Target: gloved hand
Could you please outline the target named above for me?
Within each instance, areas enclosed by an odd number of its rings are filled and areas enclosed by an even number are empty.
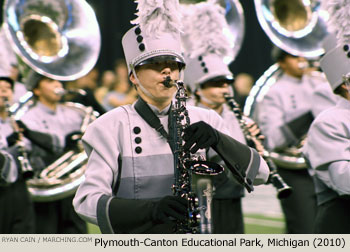
[[[213,146],[214,146],[218,143],[219,139],[219,138],[218,134],[214,128],[213,128],[208,124],[202,121],[201,121],[194,123],[187,127],[184,132],[183,138],[185,142],[184,149],[189,151],[190,149],[191,153],[196,153],[199,149],[206,148]]]
[[[0,187],[6,185],[6,181],[4,180],[2,172],[3,172],[4,167],[3,167],[5,163],[6,160],[4,155],[0,152]]]
[[[6,137],[7,142],[9,147],[13,146],[18,141],[20,136],[19,133],[15,132],[12,133],[12,134]]]
[[[5,159],[6,160],[4,155],[0,152],[0,178],[1,176],[1,172],[2,174],[3,167],[5,163]]]
[[[28,128],[22,121],[18,120],[16,122],[20,130],[26,138],[27,137],[28,137],[30,130]]]
[[[52,137],[50,134],[37,131],[33,130],[30,130],[22,121],[18,120],[16,122],[19,128],[20,132],[22,132],[22,134],[34,144],[52,153],[55,153],[55,149],[53,145],[53,142]]]
[[[72,149],[76,147],[78,143],[82,136],[82,132],[80,131],[74,131],[66,135],[65,140],[65,149]]]
[[[152,218],[154,222],[158,223],[162,223],[168,221],[169,221],[169,217],[172,217],[178,220],[186,220],[188,202],[187,199],[177,196],[166,196],[157,202],[155,206],[152,214]]]

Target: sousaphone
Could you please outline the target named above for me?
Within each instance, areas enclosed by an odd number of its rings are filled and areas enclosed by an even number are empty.
[[[32,69],[42,75],[62,81],[75,80],[87,74],[95,65],[99,55],[101,41],[98,23],[94,12],[90,5],[84,0],[6,0],[4,7],[4,28],[8,39],[13,49],[22,61]],[[74,193],[76,189],[84,178],[84,173],[87,157],[82,148],[77,151],[69,151],[40,173],[39,177],[31,179],[27,181],[29,191],[34,201],[50,201],[63,198]],[[84,131],[88,123],[94,119],[95,115],[92,109],[76,104],[66,104],[84,114],[84,120],[80,129]],[[23,103],[18,105],[23,108]]]

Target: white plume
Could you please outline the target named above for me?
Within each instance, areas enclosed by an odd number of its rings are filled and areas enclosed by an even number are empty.
[[[322,9],[327,10],[329,15],[328,26],[329,31],[335,34],[339,44],[349,43],[350,41],[350,0],[322,0]]]
[[[195,4],[180,4],[180,9],[182,17],[182,25],[183,23],[184,30],[181,35],[181,40],[183,49],[187,52],[191,52],[193,47],[190,35],[191,35],[192,19],[196,10],[196,8]]]
[[[229,27],[225,18],[225,9],[213,1],[208,2],[203,2],[196,4],[188,5],[184,5],[182,9],[184,30],[183,41],[184,46],[187,50],[187,54],[191,57],[195,57],[207,53],[214,53],[220,56],[226,56],[233,57],[233,52],[232,47],[228,38],[224,33],[224,31],[229,32]]]
[[[136,14],[138,17],[130,23],[134,24],[138,24],[143,32],[148,35],[152,34],[152,36],[159,37],[165,32],[169,33],[179,33],[181,30],[181,14],[179,10],[179,4],[178,0],[134,0],[138,4],[137,8],[138,12]]]

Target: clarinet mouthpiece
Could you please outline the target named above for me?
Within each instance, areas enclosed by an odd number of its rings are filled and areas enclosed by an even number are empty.
[[[174,82],[171,78],[170,76],[167,76],[163,82],[161,83],[163,83],[165,87],[170,88],[173,86],[174,86]]]
[[[65,89],[61,88],[56,88],[55,90],[54,88],[54,93],[57,95],[63,96],[64,95],[67,93]]]

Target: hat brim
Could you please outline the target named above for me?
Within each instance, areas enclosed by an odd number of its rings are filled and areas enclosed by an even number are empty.
[[[180,64],[180,66],[181,70],[184,66],[185,68],[185,64],[183,60],[175,56],[171,55],[160,55],[162,56],[157,56],[149,58],[144,60],[138,64],[137,63],[136,67],[139,66],[149,64],[153,64],[159,62],[176,62]]]
[[[200,86],[201,86],[207,83],[213,82],[217,82],[224,81],[228,83],[228,84],[232,84],[234,81],[234,77],[231,75],[220,75],[222,76],[217,76],[213,78],[211,78],[202,82],[201,84],[200,82]]]

